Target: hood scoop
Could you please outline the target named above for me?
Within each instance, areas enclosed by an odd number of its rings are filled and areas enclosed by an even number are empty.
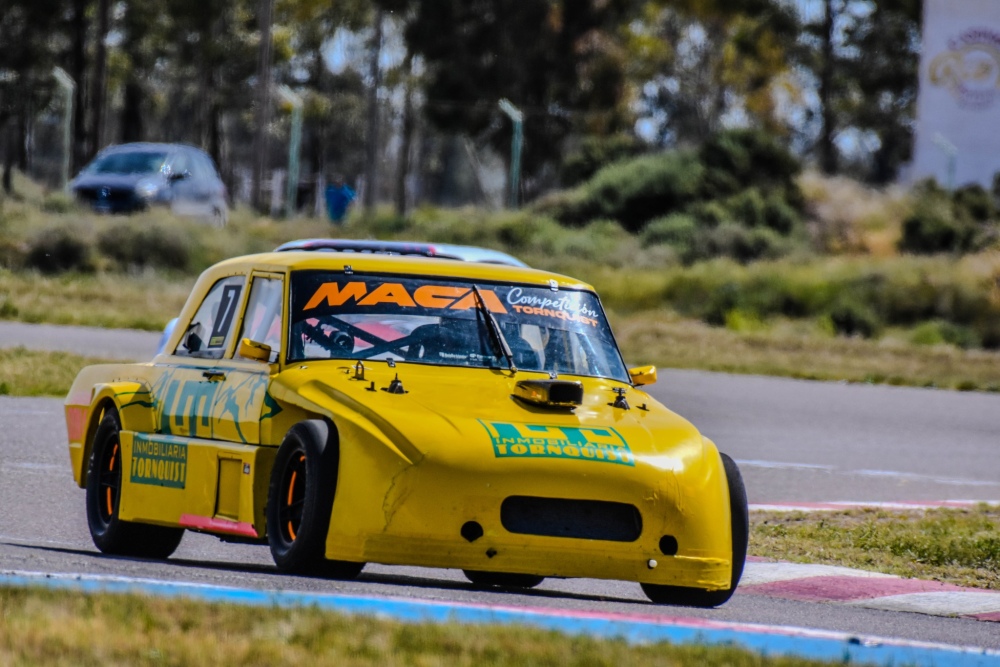
[[[534,406],[565,410],[571,410],[582,404],[583,396],[583,386],[581,382],[575,381],[553,380],[523,380],[516,383],[512,397]]]

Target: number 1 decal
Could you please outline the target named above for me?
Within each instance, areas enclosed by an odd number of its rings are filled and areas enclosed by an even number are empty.
[[[242,287],[242,285],[228,285],[224,287],[218,311],[207,348],[217,348],[223,346],[234,317]]]

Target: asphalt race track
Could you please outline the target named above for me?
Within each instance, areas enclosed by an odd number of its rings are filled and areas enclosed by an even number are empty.
[[[210,536],[188,533],[174,557],[162,562],[100,556],[90,540],[83,508],[84,492],[72,483],[60,399],[0,397],[0,570],[107,574],[264,589],[279,589],[651,615],[678,616],[801,627],[1000,649],[1000,632],[996,623],[789,600],[737,593],[729,603],[716,611],[654,606],[645,599],[637,584],[591,580],[547,580],[538,589],[523,593],[474,590],[457,571],[369,565],[355,582],[342,582],[277,574],[266,547],[224,544]],[[841,501],[1000,500],[1000,395],[813,382],[668,370],[650,393],[695,423],[741,464],[751,503]],[[144,345],[155,346],[158,334],[123,333],[136,347],[115,340],[116,332],[77,332],[88,341],[81,350],[81,337],[62,337],[59,327],[20,331],[27,341],[19,340],[8,325],[0,326],[0,345],[64,349],[93,356],[136,356]]]

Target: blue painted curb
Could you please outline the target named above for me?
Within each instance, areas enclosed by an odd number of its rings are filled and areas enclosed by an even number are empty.
[[[667,642],[673,644],[729,645],[743,648],[765,656],[786,655],[845,663],[864,663],[896,667],[911,665],[915,667],[1000,667],[1000,651],[910,641],[854,636],[844,633],[777,626],[731,623],[692,618],[665,618],[579,612],[541,608],[528,608],[276,590],[269,591],[156,580],[77,574],[53,574],[29,572],[0,572],[0,587],[32,587],[93,593],[138,594],[252,606],[295,607],[313,607],[346,614],[355,614],[413,622],[454,622],[466,624],[516,624],[598,638],[622,638],[632,643]]]

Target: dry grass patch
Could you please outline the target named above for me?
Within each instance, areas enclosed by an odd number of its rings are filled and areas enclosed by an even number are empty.
[[[725,372],[782,376],[805,379],[846,381],[990,391],[1000,391],[1000,353],[977,350],[962,350],[946,345],[932,347],[912,345],[896,340],[873,341],[861,339],[828,337],[792,325],[756,332],[739,332],[713,327],[664,312],[615,317],[613,324],[625,357],[630,364],[652,363],[662,367],[698,369]]]
[[[882,257],[895,255],[897,244],[901,236],[902,221],[912,209],[911,194],[899,186],[874,188],[845,177],[830,177],[814,172],[806,172],[798,180],[813,220],[818,244],[829,252],[860,252]]]
[[[836,565],[881,572],[907,577],[935,580],[965,586],[1000,590],[1000,507],[981,505],[973,509],[938,509],[922,511],[889,511],[873,509],[807,513],[756,512],[751,515],[750,554],[787,561]]]
[[[19,348],[0,349],[0,395],[33,396],[61,396],[66,394],[79,371],[85,366],[105,362],[99,359],[83,357],[72,353],[35,351]]]
[[[0,318],[22,321],[139,329],[154,331],[162,330],[167,322],[179,313],[195,281],[195,277],[171,277],[153,272],[130,274],[110,274],[45,276],[35,273],[17,273],[0,271]]]
[[[608,667],[619,665],[689,667],[724,665],[728,667],[802,667],[834,664],[793,658],[762,657],[734,647],[674,646],[664,643],[642,646],[630,645],[621,639],[603,640],[572,636],[521,626],[466,626],[455,624],[411,624],[359,616],[348,616],[311,609],[253,608],[134,596],[92,595],[27,589],[0,589],[0,664],[29,666],[178,665],[244,666],[249,665],[335,665],[347,667],[413,665],[458,667],[487,665],[499,667],[529,665]]]

